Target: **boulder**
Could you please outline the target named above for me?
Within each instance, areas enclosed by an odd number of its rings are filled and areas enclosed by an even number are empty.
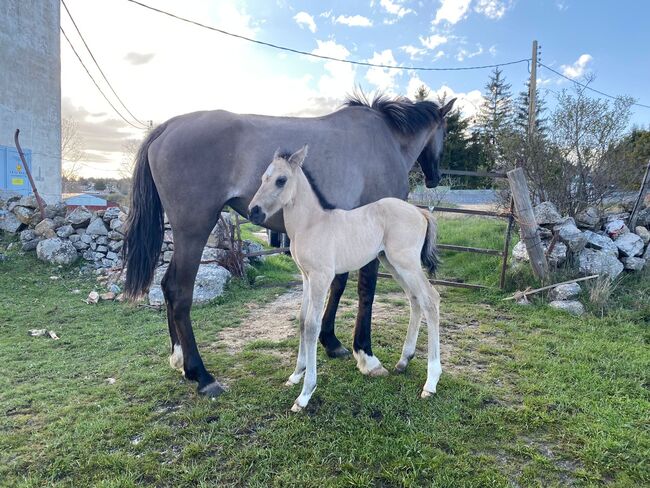
[[[72,225],[76,229],[82,227],[86,227],[90,222],[92,218],[92,213],[84,206],[79,206],[66,216],[66,222]]]
[[[30,229],[27,229],[20,232],[20,238],[21,242],[25,242],[33,240],[37,237],[34,231]]]
[[[565,243],[573,252],[578,252],[584,248],[587,241],[587,239],[583,232],[578,229],[573,218],[569,217],[560,224],[555,226],[554,230],[558,235],[561,241]]]
[[[80,236],[82,242],[87,243],[85,244],[90,244],[93,242],[92,238],[89,234],[85,233]]]
[[[553,301],[563,301],[570,300],[575,298],[579,295],[581,291],[581,286],[577,283],[572,283],[566,284],[559,285],[552,289],[549,293],[549,299]]]
[[[581,302],[573,300],[566,301],[560,300],[556,300],[549,303],[550,307],[567,312],[573,315],[579,316],[584,314],[585,310]]]
[[[624,266],[624,269],[634,271],[640,271],[645,267],[646,263],[646,259],[639,257],[623,257],[621,260]]]
[[[97,245],[96,250],[97,252],[104,253],[108,252],[108,247],[106,246],[101,245]]]
[[[223,294],[225,285],[229,280],[231,276],[230,272],[224,268],[216,264],[201,264],[199,268],[196,279],[193,292],[193,303],[197,304],[206,303]],[[164,305],[164,299],[160,285],[160,283],[167,269],[166,265],[158,268],[155,273],[154,278],[154,284],[151,288],[149,294],[149,303],[152,305]]]
[[[634,231],[643,241],[645,245],[649,245],[647,244],[650,243],[650,230],[643,226],[636,226]]]
[[[529,257],[524,241],[520,239],[515,245],[512,250],[512,254],[513,260],[523,262],[529,262]]]
[[[650,228],[650,206],[638,212],[637,217],[637,225],[645,226],[646,227]]]
[[[109,241],[108,246],[109,249],[113,252],[117,252],[121,250],[123,246],[123,242],[124,241],[121,240],[117,241]]]
[[[22,242],[21,250],[25,252],[32,251],[37,248],[38,243],[42,240],[39,238],[35,238],[35,239],[27,241]]]
[[[22,196],[18,202],[18,205],[23,207],[27,207],[33,209],[39,208],[38,207],[38,202],[34,194],[32,194],[28,195]]]
[[[162,258],[163,262],[167,263],[171,262],[171,260],[173,256],[173,251],[165,251],[162,256]]]
[[[57,229],[66,225],[65,218],[58,215],[57,215],[53,217],[52,220],[54,223],[54,228]]]
[[[109,241],[108,237],[106,236],[98,236],[95,240],[95,242],[99,245],[104,245],[104,246],[108,245]]]
[[[577,226],[583,228],[592,229],[596,229],[600,223],[601,219],[599,210],[595,207],[587,207],[586,209],[576,215],[575,220]]]
[[[87,250],[89,247],[89,245],[82,241],[79,240],[75,241],[71,241],[73,245],[75,248],[76,249],[80,251]]]
[[[48,238],[52,238],[56,236],[54,229],[54,223],[52,219],[44,219],[35,226],[34,231],[36,235],[41,236]]]
[[[110,221],[119,217],[121,210],[117,207],[110,207],[105,210],[105,211],[102,217],[103,221],[108,224]]]
[[[53,264],[68,265],[74,263],[78,258],[77,250],[75,248],[69,241],[65,241],[57,237],[53,238],[50,238],[40,241],[36,247],[37,257],[42,260]]]
[[[104,223],[101,218],[96,218],[87,226],[86,233],[92,236],[108,236],[108,231]]]
[[[108,238],[112,240],[122,240],[124,239],[124,235],[121,233],[117,231],[111,230],[108,234]]]
[[[165,230],[164,233],[163,242],[166,243],[173,243],[173,232],[170,230]]]
[[[0,210],[0,230],[2,230],[11,233],[17,233],[25,227],[25,224],[19,221],[15,215],[11,212],[3,210]]]
[[[566,260],[568,249],[567,245],[561,242],[556,242],[551,252],[547,256],[548,263],[552,266],[557,267],[561,265]],[[547,251],[547,247],[548,246],[544,245],[545,252]]]
[[[228,251],[223,249],[214,248],[210,248],[206,247],[203,251],[201,261],[207,261],[222,262],[228,256]],[[168,252],[173,252],[172,250]]]
[[[52,205],[47,205],[44,210],[45,210],[45,218],[49,218],[53,219],[56,217],[60,217],[64,218],[66,213],[67,208],[65,202],[59,202]]]
[[[20,222],[26,225],[30,224],[32,220],[33,209],[28,208],[23,206],[15,206],[12,212]]]
[[[81,236],[77,234],[73,234],[68,237],[71,242],[77,242],[81,241]]]
[[[616,278],[623,270],[623,264],[619,261],[617,257],[610,253],[602,250],[595,250],[588,248],[586,248],[579,252],[579,269],[581,273],[589,275],[597,274],[600,275],[607,275],[611,279]]]
[[[58,228],[56,231],[57,236],[63,238],[67,238],[71,237],[74,233],[74,229],[71,224],[67,224]],[[80,239],[79,235],[77,238]]]
[[[562,217],[553,203],[546,201],[548,202],[543,202],[538,205],[534,207],[534,213],[536,221],[538,225],[550,225],[559,223],[562,221]]]
[[[621,235],[614,240],[614,242],[623,256],[630,256],[628,257],[638,256],[642,254],[644,249],[644,243],[641,237],[635,234],[631,233],[628,233]]]
[[[123,233],[124,226],[124,222],[119,219],[114,219],[110,221],[110,228],[112,231],[116,231],[122,233]]]
[[[614,239],[621,235],[628,233],[629,231],[623,220],[618,219],[610,221],[605,225],[604,229],[607,234],[613,239]]]
[[[598,250],[602,250],[607,252],[617,257],[619,253],[618,248],[612,239],[605,235],[598,234],[594,232],[588,230],[583,232],[586,238],[587,238],[586,247]]]

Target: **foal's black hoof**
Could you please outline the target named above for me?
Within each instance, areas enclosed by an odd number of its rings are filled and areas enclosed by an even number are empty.
[[[326,349],[326,351],[327,355],[331,358],[346,358],[350,356],[351,356],[351,352],[341,345],[334,349]]]
[[[215,398],[222,394],[225,390],[217,381],[213,381],[215,382],[209,384],[198,390],[199,394],[208,398]]]

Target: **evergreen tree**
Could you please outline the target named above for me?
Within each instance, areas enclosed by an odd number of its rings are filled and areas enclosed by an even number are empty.
[[[485,86],[484,99],[479,111],[476,122],[476,128],[483,143],[486,156],[486,164],[489,170],[502,165],[503,159],[503,140],[512,131],[512,112],[511,85],[506,82],[503,71],[496,67],[490,76],[488,82]]]
[[[530,82],[528,80],[525,90],[520,92],[515,104],[514,117],[514,126],[516,131],[522,134],[528,134],[528,129],[529,107],[530,102],[529,91]],[[547,123],[547,119],[544,117],[546,109],[544,98],[539,96],[539,90],[536,88],[536,97],[535,122],[537,134],[543,137],[546,133],[548,128]]]
[[[429,96],[430,95],[430,91],[425,85],[421,85],[416,91],[416,92],[414,97],[416,101],[422,101],[426,100]]]

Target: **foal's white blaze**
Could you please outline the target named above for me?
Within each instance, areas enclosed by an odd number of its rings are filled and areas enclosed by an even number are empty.
[[[383,367],[381,363],[377,357],[373,355],[371,356],[367,355],[364,351],[360,350],[361,351],[353,351],[353,354],[357,362],[357,366],[361,373],[365,375],[374,376],[381,376],[388,375],[388,371]]]
[[[183,352],[180,344],[174,344],[172,354],[169,358],[170,366],[174,369],[183,371],[183,367],[184,361]]]

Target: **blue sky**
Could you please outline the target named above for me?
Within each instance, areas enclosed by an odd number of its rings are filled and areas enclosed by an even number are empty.
[[[625,0],[616,2],[577,0],[379,0],[318,2],[291,0],[142,0],[149,5],[248,37],[334,57],[402,66],[460,67],[500,63],[531,57],[531,41],[536,38],[542,47],[541,61],[579,81],[584,74],[595,73],[594,88],[616,95],[629,95],[650,106],[650,56],[646,53],[650,42],[650,2]],[[418,72],[360,67],[283,52],[228,37],[175,20],[125,1],[66,0],[69,9],[116,91],[139,120],[162,122],[170,117],[191,111],[220,108],[242,113],[309,116],[332,112],[357,84],[369,92],[379,90],[412,96],[416,87],[425,83],[435,95],[445,93],[459,97],[459,105],[468,117],[476,112],[490,70],[451,72]],[[107,105],[62,38],[62,115],[77,119],[88,150],[83,162],[84,175],[115,175],[122,163],[125,141],[142,138],[143,132],[126,125]],[[537,81],[552,106],[554,93],[572,84],[540,67]],[[112,98],[63,10],[61,23],[92,73]],[[529,74],[526,63],[503,67],[514,94],[522,90]],[[633,124],[649,126],[650,109],[634,107]]]

